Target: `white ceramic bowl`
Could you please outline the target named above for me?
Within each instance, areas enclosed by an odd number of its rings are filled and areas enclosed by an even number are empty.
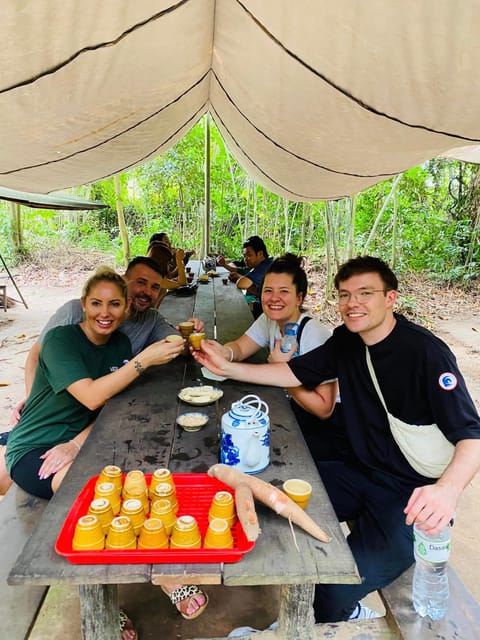
[[[208,421],[208,415],[200,412],[188,412],[182,414],[177,417],[177,423],[186,431],[190,432],[194,432],[198,431],[205,426]]]

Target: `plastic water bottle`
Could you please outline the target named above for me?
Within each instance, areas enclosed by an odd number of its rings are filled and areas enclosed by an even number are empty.
[[[289,322],[284,324],[284,335],[281,340],[280,349],[282,353],[287,353],[295,346],[296,350],[298,348],[298,344],[296,336],[298,329],[298,324],[293,322]]]
[[[450,525],[437,535],[433,536],[428,535],[414,525],[414,553],[416,561],[413,578],[412,593],[413,606],[418,614],[423,617],[428,616],[433,620],[439,620],[444,617],[448,609],[449,593],[448,571],[447,566],[450,553]]]

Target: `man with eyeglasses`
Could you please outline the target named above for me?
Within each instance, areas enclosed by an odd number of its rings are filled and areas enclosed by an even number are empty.
[[[195,358],[216,374],[238,380],[284,387],[303,385],[309,389],[319,389],[322,382],[338,377],[347,434],[354,453],[353,461],[321,462],[317,465],[339,520],[355,522],[348,540],[362,579],[362,585],[316,584],[314,605],[316,622],[329,622],[378,616],[359,602],[367,594],[391,583],[413,563],[413,522],[431,535],[441,531],[453,517],[461,493],[480,468],[480,419],[452,353],[446,344],[427,330],[409,321],[393,311],[398,295],[398,280],[386,263],[376,257],[360,256],[342,264],[335,278],[339,309],[343,322],[323,345],[286,363],[258,365],[226,362],[205,341]],[[420,449],[421,432],[426,427],[433,429],[435,439],[427,440],[427,451],[420,456],[420,466],[405,453],[405,447],[391,434],[394,420],[408,427],[414,450],[417,442]],[[445,446],[450,456],[438,472],[428,472],[422,460]]]

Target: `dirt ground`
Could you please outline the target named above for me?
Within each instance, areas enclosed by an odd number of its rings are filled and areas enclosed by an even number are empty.
[[[79,297],[82,285],[90,271],[91,265],[86,265],[86,269],[68,268],[62,271],[31,268],[14,269],[15,280],[28,306],[27,310],[20,301],[20,296],[10,280],[7,281],[7,294],[18,302],[5,313],[0,307],[0,432],[9,430],[9,419],[13,408],[24,395],[23,381],[24,363],[28,352],[48,318],[64,302],[74,297]],[[424,297],[413,306],[407,290],[405,306],[413,320],[418,318],[420,308],[423,314],[420,319],[449,345],[455,353],[477,408],[480,408],[480,309],[478,305],[480,294],[478,289],[469,294],[453,290],[441,289],[412,279],[409,283],[409,290],[424,291]],[[456,522],[452,535],[452,564],[475,597],[480,601],[480,585],[477,580],[480,573],[480,555],[478,549],[480,526],[480,476],[477,476],[463,494],[458,510]],[[314,278],[312,282],[312,295],[309,303],[312,309],[317,309],[320,304],[322,282]],[[328,319],[334,323],[335,317],[333,311]]]

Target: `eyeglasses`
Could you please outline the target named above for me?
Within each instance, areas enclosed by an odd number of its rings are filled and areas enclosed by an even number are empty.
[[[361,289],[351,293],[346,291],[342,291],[337,294],[337,299],[340,306],[347,304],[353,298],[358,303],[368,303],[374,294],[378,292],[383,292],[384,294],[390,289],[369,289],[365,290]]]

